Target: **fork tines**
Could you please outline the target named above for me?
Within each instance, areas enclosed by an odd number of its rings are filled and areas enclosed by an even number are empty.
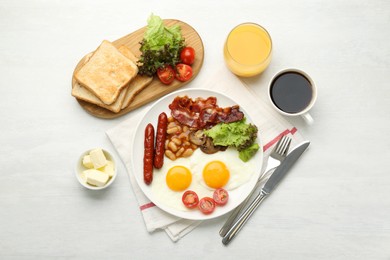
[[[277,145],[275,149],[275,152],[285,155],[289,149],[289,147],[291,143],[291,138],[290,138],[285,135],[284,135],[281,140],[277,143]]]

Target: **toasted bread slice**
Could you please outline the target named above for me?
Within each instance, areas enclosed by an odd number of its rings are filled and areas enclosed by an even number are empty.
[[[73,85],[72,91],[72,95],[78,99],[81,100],[94,104],[109,110],[115,113],[118,113],[121,109],[126,93],[126,89],[123,89],[120,93],[116,101],[110,105],[105,104],[91,92],[89,90],[82,86],[77,82]]]
[[[121,108],[123,109],[130,105],[130,103],[134,100],[135,96],[139,93],[149,85],[153,79],[153,77],[137,75],[128,85],[126,94],[124,98],[124,101]],[[137,59],[134,54],[130,51],[130,49],[123,45],[124,46],[118,47],[119,51],[127,57],[132,60],[136,63]]]
[[[124,45],[121,45],[118,49],[119,52],[121,53],[136,64],[138,60],[137,58],[129,48]]]
[[[108,41],[104,40],[87,62],[82,66],[80,70],[75,73],[75,78],[81,85],[89,90],[105,104],[108,105],[112,104],[118,97],[121,91],[138,73],[138,69],[135,63],[124,55]]]
[[[124,102],[128,87],[128,85],[124,88],[121,91],[118,97],[115,102],[110,105],[105,104],[90,91],[86,88],[82,86],[77,82],[73,85],[72,92],[72,96],[76,97],[77,99],[85,101],[99,106],[109,110],[115,113],[118,113],[121,109],[123,102]],[[118,49],[128,58],[132,60],[136,60],[136,58],[132,52],[127,48],[128,47],[123,46],[122,47]],[[91,54],[86,55],[84,59],[84,64],[88,62],[91,57],[92,57],[93,53],[89,53]]]
[[[137,75],[129,84],[123,103],[121,108],[123,109],[129,106],[136,96],[137,95],[151,83],[153,79],[153,77]]]
[[[109,110],[116,113],[130,105],[130,103],[134,100],[135,96],[149,85],[153,79],[152,77],[137,75],[121,92],[118,97],[116,101],[110,105],[105,104],[91,92],[76,82],[73,87],[72,91],[72,95],[78,99],[94,104]],[[117,49],[128,58],[135,62],[138,60],[130,50],[130,49],[123,45]],[[84,63],[87,63],[93,54],[92,52],[84,58]]]
[[[72,96],[76,97],[77,99],[85,101],[99,106],[109,110],[115,113],[119,112],[123,103],[126,92],[127,92],[125,87],[119,95],[116,101],[110,105],[105,104],[90,91],[86,88],[82,86],[76,81],[77,82],[73,85],[72,92]],[[89,53],[91,54],[86,55],[84,59],[84,64],[88,62],[91,57],[92,57],[93,53]]]

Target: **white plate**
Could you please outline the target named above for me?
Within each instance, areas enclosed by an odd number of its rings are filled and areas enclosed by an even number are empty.
[[[237,104],[233,99],[223,94],[213,91],[205,89],[186,89],[170,93],[159,100],[149,109],[140,121],[137,126],[135,134],[133,138],[132,165],[136,180],[141,189],[148,198],[157,206],[163,210],[175,216],[188,219],[197,220],[202,220],[215,218],[225,214],[237,207],[249,194],[254,187],[260,174],[263,160],[263,153],[261,148],[251,160],[255,160],[255,171],[248,182],[229,192],[229,201],[225,206],[217,207],[214,212],[208,215],[203,214],[197,209],[189,211],[182,211],[166,206],[155,197],[154,197],[150,187],[144,183],[143,174],[143,161],[144,131],[147,124],[152,123],[156,130],[158,117],[160,113],[165,112],[169,117],[171,113],[168,105],[173,101],[176,96],[182,96],[187,95],[194,100],[197,97],[206,98],[212,96],[216,97],[218,106],[223,107],[231,106]],[[248,123],[252,121],[249,114],[245,110],[244,105],[240,104],[240,110],[245,114]],[[260,129],[257,141],[262,148],[261,136]]]

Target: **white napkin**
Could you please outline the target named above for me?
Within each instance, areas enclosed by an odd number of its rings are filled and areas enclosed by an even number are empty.
[[[304,140],[294,126],[293,126],[267,104],[255,95],[256,94],[238,78],[225,69],[221,69],[215,76],[208,79],[206,83],[195,87],[207,88],[224,94],[229,96],[244,108],[249,113],[251,118],[257,126],[259,130],[259,137],[262,141],[264,154],[264,161],[266,162],[274,144],[284,135],[289,135],[293,137],[291,147]],[[160,209],[151,202],[143,193],[136,182],[135,178],[131,171],[131,156],[132,146],[131,142],[133,133],[138,122],[152,104],[149,104],[139,111],[135,111],[131,112],[131,117],[127,119],[115,127],[108,130],[106,133],[124,163],[128,173],[132,187],[145,223],[148,232],[152,232],[158,229],[163,229],[168,235],[175,242],[193,230],[193,229],[202,222],[178,218]],[[263,170],[267,164],[263,163]]]

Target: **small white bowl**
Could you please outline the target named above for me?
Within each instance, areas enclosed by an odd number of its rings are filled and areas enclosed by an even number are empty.
[[[114,157],[111,153],[106,150],[101,148],[107,160],[109,160],[113,162],[114,168],[114,174],[104,186],[100,187],[92,185],[91,185],[84,180],[82,179],[81,174],[83,171],[88,169],[83,164],[83,158],[84,156],[89,154],[91,150],[95,149],[97,148],[93,148],[86,151],[82,154],[79,156],[75,169],[76,178],[77,178],[81,185],[89,189],[94,190],[99,190],[104,189],[111,185],[114,181],[116,179],[117,173],[117,168],[116,161]]]

